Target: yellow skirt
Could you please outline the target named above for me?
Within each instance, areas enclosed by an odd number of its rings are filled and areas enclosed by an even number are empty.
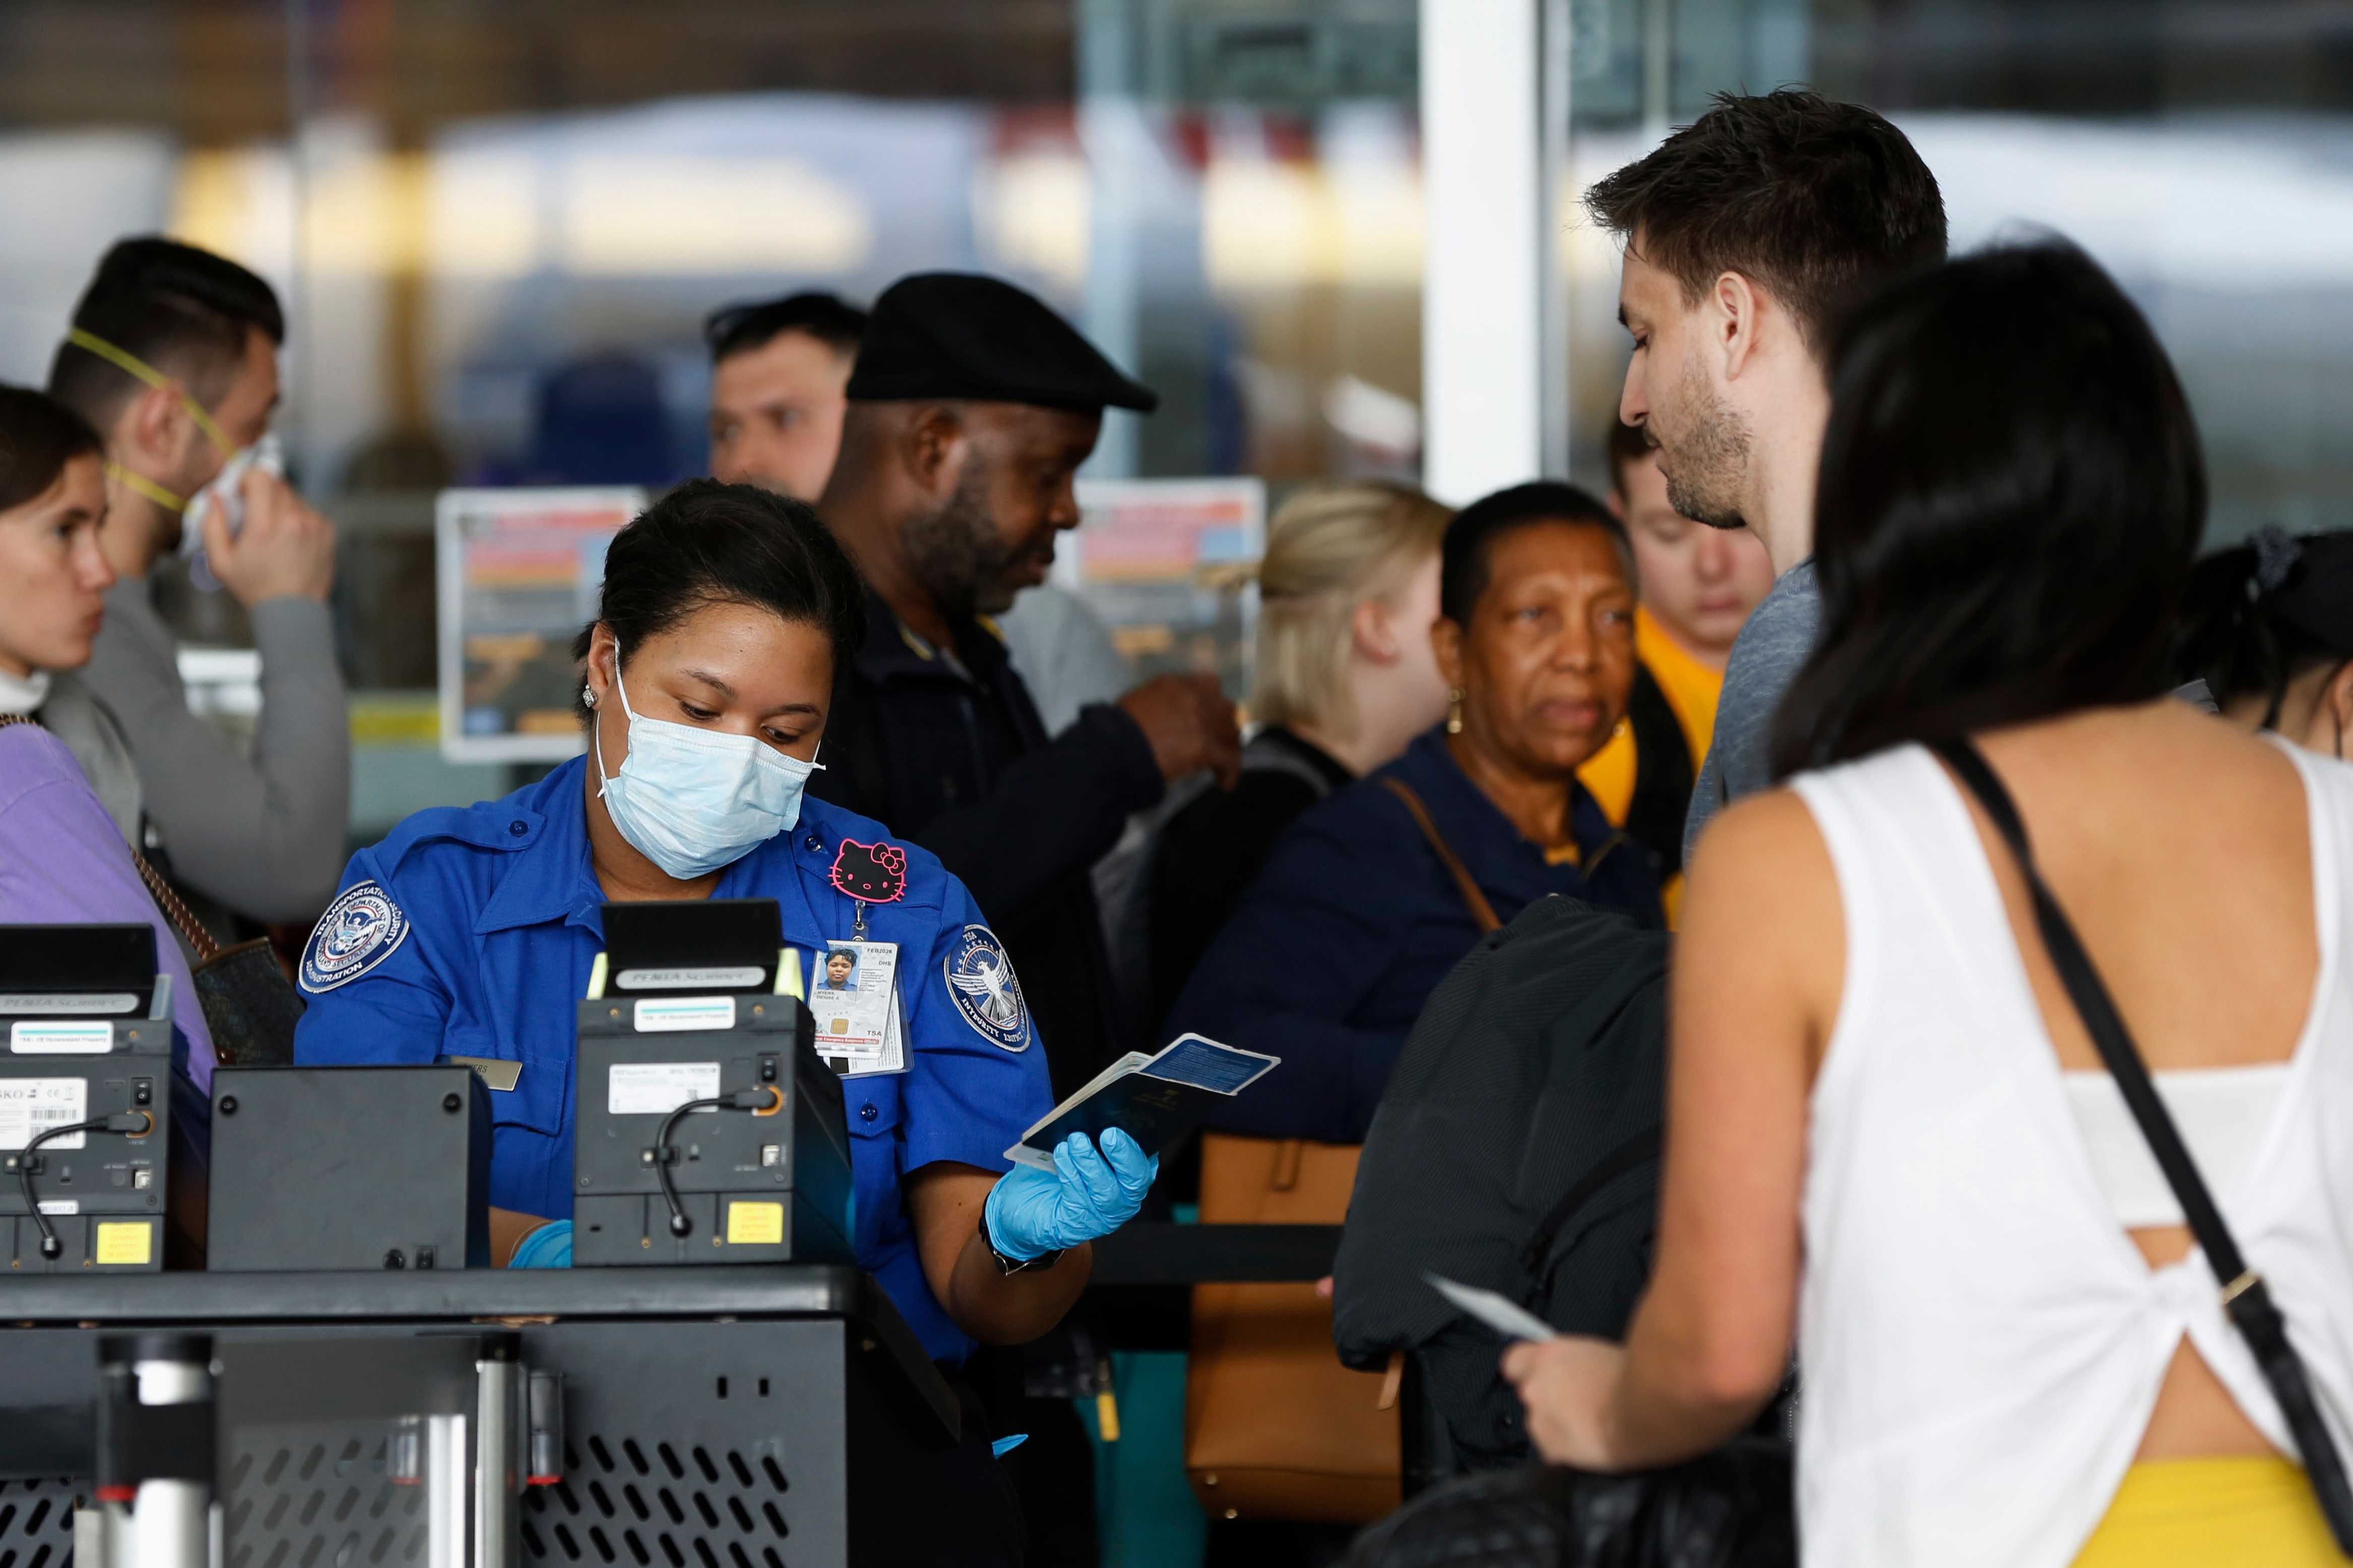
[[[2247,1457],[2137,1463],[2128,1471],[2105,1517],[2075,1561],[2075,1568],[2308,1568],[2345,1564],[2302,1469],[2281,1457]]]

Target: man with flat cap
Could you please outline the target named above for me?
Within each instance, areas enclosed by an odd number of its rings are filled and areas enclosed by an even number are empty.
[[[878,299],[849,384],[840,453],[816,510],[850,552],[869,585],[867,640],[838,694],[813,794],[873,817],[932,850],[970,889],[1008,956],[1047,1058],[1057,1100],[1078,1089],[1131,1043],[1118,1037],[1107,958],[1089,873],[1134,813],[1155,804],[1168,781],[1208,768],[1229,787],[1240,765],[1236,713],[1211,676],[1164,676],[1093,707],[1051,741],[989,617],[1048,575],[1058,533],[1079,524],[1072,476],[1094,448],[1106,405],[1150,412],[1157,396],[1120,372],[1051,309],[1015,286],[980,275],[929,272],[902,279]]]

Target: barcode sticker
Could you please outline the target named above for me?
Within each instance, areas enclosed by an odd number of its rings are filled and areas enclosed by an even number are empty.
[[[23,1149],[32,1137],[52,1128],[86,1120],[88,1080],[80,1077],[0,1079],[0,1150]],[[85,1147],[85,1134],[74,1133],[48,1141],[43,1150],[72,1150]]]
[[[608,1115],[665,1114],[691,1100],[715,1098],[720,1094],[721,1065],[714,1062],[614,1063],[608,1068]]]

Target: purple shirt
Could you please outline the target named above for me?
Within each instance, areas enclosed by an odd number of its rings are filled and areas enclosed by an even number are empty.
[[[190,1044],[185,1068],[197,1087],[208,1095],[215,1051],[179,941],[138,875],[121,837],[64,743],[34,724],[0,727],[0,924],[146,922],[154,928],[162,971],[171,975],[175,1024]]]

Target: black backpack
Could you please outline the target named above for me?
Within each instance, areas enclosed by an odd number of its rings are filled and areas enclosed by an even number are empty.
[[[1530,1455],[1516,1396],[1497,1373],[1501,1342],[1492,1331],[1463,1317],[1423,1279],[1425,1270],[1502,1292],[1563,1331],[1619,1339],[1649,1275],[1654,1244],[1665,1060],[1665,977],[1671,938],[1615,911],[1555,895],[1532,903],[1514,921],[1485,937],[1431,994],[1403,1050],[1368,1131],[1335,1267],[1335,1335],[1341,1360],[1361,1370],[1381,1370],[1398,1350],[1413,1352],[1422,1400],[1441,1426],[1451,1458],[1425,1457],[1439,1473],[1524,1464]]]

